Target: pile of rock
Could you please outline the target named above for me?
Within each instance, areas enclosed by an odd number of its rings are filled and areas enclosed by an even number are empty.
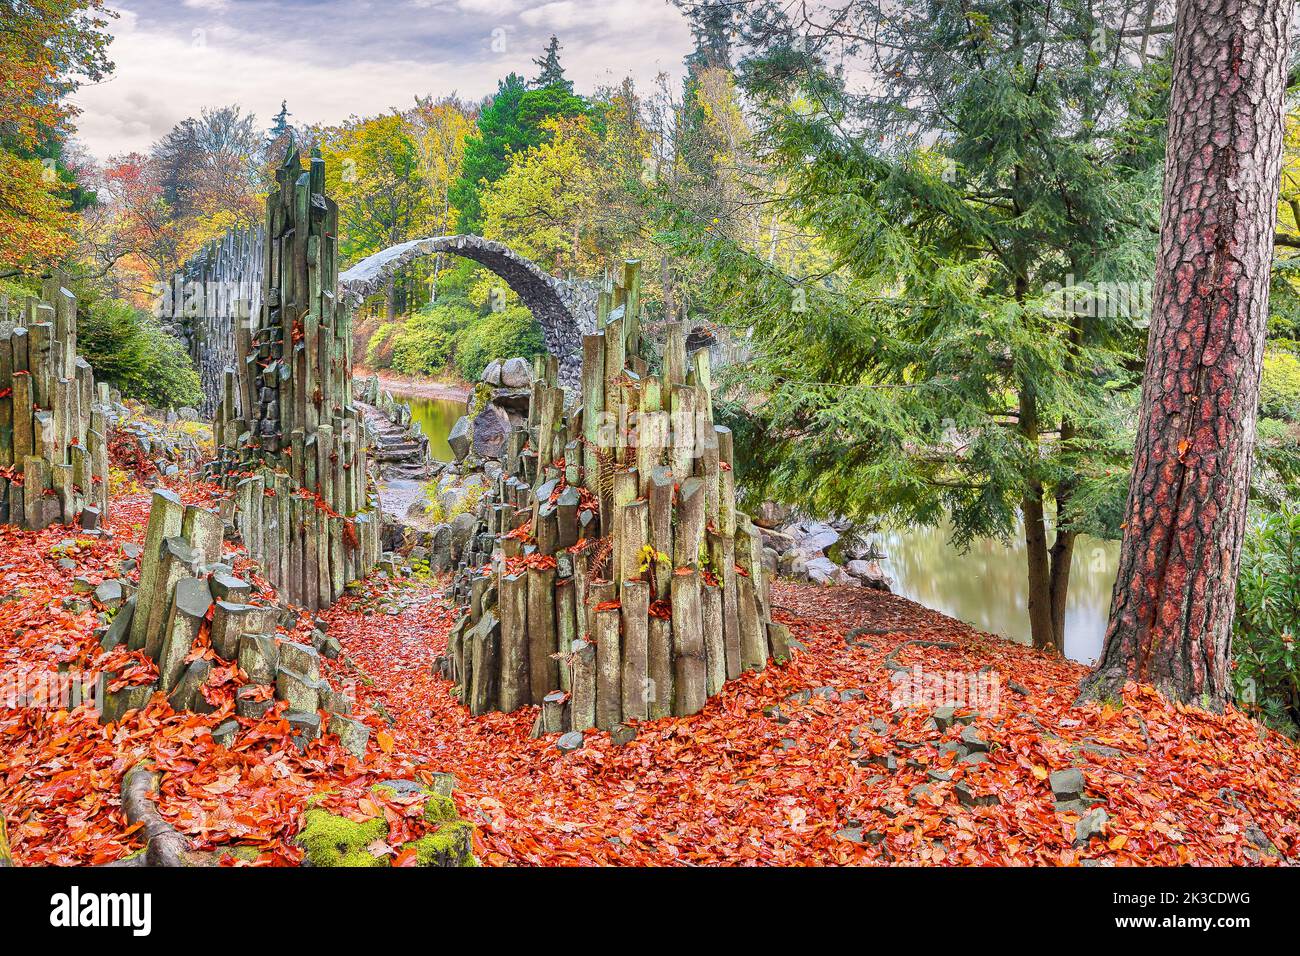
[[[209,659],[190,659],[206,621],[211,648],[220,661],[237,663],[250,680],[239,689],[236,706],[237,717],[256,719],[266,713],[277,699],[289,702],[286,717],[301,748],[327,731],[338,735],[343,745],[361,758],[369,738],[369,728],[350,717],[351,701],[321,677],[320,656],[337,658],[341,651],[338,641],[317,629],[311,646],[277,638],[277,625],[292,622],[295,615],[278,607],[253,603],[253,586],[236,576],[222,554],[225,525],[219,512],[193,505],[187,506],[172,491],[155,489],[143,547],[139,551],[139,586],[134,592],[125,574],[132,569],[124,564],[124,578],[99,584],[94,593],[104,607],[114,609],[112,620],[101,632],[101,645],[106,651],[122,645],[142,652],[158,666],[157,682],[108,690],[121,674],[105,672],[100,679],[101,722],[119,721],[126,712],[146,706],[156,691],[165,692],[173,709],[208,713],[213,710],[201,692],[214,665]],[[219,742],[230,744],[241,729],[237,718],[219,725],[212,733]]]
[[[533,376],[530,363],[522,358],[513,358],[503,361],[494,361],[485,368],[480,383],[470,398],[467,413],[456,422],[447,439],[457,463],[468,461],[472,468],[494,463],[484,469],[491,475],[499,474],[499,464],[508,454],[507,442],[512,429],[526,424],[532,394]]]
[[[261,274],[260,308],[236,329],[235,362],[222,373],[222,396],[215,413],[214,431],[217,459],[209,468],[211,478],[236,490],[233,525],[284,599],[312,611],[329,607],[342,593],[347,583],[365,576],[379,558],[381,514],[368,467],[368,436],[352,394],[350,309],[337,297],[338,207],[325,193],[325,162],[314,154],[305,172],[297,148],[291,147],[267,198],[268,225],[263,236],[266,267]]]
[[[698,713],[727,680],[790,658],[790,632],[773,618],[758,532],[734,501],[732,432],[713,423],[707,351],[687,355],[685,329],[677,322],[666,326],[661,371],[651,371],[642,347],[637,272],[631,263],[621,286],[601,295],[596,334],[584,336],[580,395],[567,404],[553,356],[535,367],[525,416],[505,433],[484,499],[467,515],[464,546],[452,591],[464,611],[453,627],[439,669],[473,715],[539,705],[536,734],[559,733],[563,751],[581,746],[581,733],[595,726],[626,742],[629,722]],[[520,381],[502,365],[501,383]]]
[[[391,392],[381,387],[376,374],[355,384],[354,399],[361,407],[373,450],[372,455],[385,478],[420,479],[428,476],[434,464],[431,454],[429,440],[414,417],[410,405],[395,398]]]
[[[864,545],[842,543],[844,526],[797,516],[789,507],[770,502],[763,503],[754,519],[763,541],[765,563],[771,571],[784,578],[815,583],[866,587],[887,592],[892,589],[893,579],[879,564],[882,557]],[[827,551],[839,543],[840,555],[848,559],[842,566],[827,556]]]
[[[135,415],[121,402],[120,395],[113,389],[104,405],[109,426],[113,431],[115,442],[123,436],[134,445],[137,452],[132,457],[151,464],[159,476],[171,478],[183,474],[193,474],[201,470],[206,458],[199,439],[211,440],[211,428],[200,422],[196,410],[186,407],[174,410],[147,410]]]

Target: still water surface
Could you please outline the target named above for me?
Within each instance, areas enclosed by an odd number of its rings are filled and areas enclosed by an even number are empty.
[[[405,401],[411,407],[413,418],[421,427],[424,433],[429,438],[431,452],[434,459],[440,461],[451,461],[453,456],[446,439],[458,418],[466,412],[466,403],[462,400],[434,399],[402,395],[394,391],[394,397],[400,401]]]
[[[976,541],[964,555],[949,543],[949,528],[942,526],[932,528],[916,527],[880,535],[881,550],[889,556],[884,566],[895,579],[895,593],[983,629],[1027,644],[1030,640],[1026,601],[1027,587],[1023,537],[1018,533],[1009,545],[990,539]],[[1107,620],[1119,543],[1083,537],[1075,547],[1067,609],[1066,655],[1072,659],[1091,664],[1099,655]],[[397,396],[410,404],[414,417],[430,440],[434,457],[445,462],[452,457],[446,440],[452,426],[465,410],[464,401]]]
[[[980,628],[1028,644],[1030,635],[1027,607],[1027,576],[1024,541],[1021,530],[1009,545],[990,539],[977,540],[964,555],[949,543],[949,528],[942,526],[931,528],[917,527],[881,534],[881,549],[890,559],[882,564],[896,580],[894,592]],[[1066,614],[1066,657],[1088,664],[1099,656],[1105,631],[1117,563],[1119,543],[1081,536],[1074,549]]]

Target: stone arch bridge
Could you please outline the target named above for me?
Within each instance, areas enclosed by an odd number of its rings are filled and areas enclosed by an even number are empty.
[[[479,263],[502,279],[532,313],[541,327],[547,351],[559,359],[561,382],[568,388],[577,388],[581,363],[582,335],[594,333],[599,282],[559,279],[503,244],[467,234],[416,239],[391,247],[362,260],[339,276],[339,291],[354,308],[366,297],[381,291],[389,278],[413,260],[443,253],[464,257]]]
[[[501,278],[538,320],[547,351],[558,358],[561,384],[575,390],[580,381],[583,335],[594,333],[600,282],[556,277],[502,243],[467,234],[414,239],[371,255],[338,276],[338,295],[354,309],[367,297],[382,290],[388,279],[411,261],[441,253],[456,255],[476,261]],[[261,309],[265,230],[260,226],[253,229],[233,231],[200,251],[177,273],[158,307],[159,317],[186,345],[199,370],[204,394],[203,413],[210,416],[220,399],[222,372],[235,364],[237,325]],[[192,288],[207,289],[195,308]]]

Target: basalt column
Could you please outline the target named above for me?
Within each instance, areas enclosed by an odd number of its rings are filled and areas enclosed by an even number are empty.
[[[660,367],[652,372],[643,351],[637,263],[627,263],[620,285],[601,295],[596,333],[584,338],[581,394],[566,407],[554,357],[538,364],[528,423],[509,435],[505,465],[481,508],[482,525],[472,537],[453,589],[465,609],[453,628],[440,666],[472,713],[540,705],[539,732],[614,728],[623,722],[697,713],[725,681],[789,655],[789,633],[772,620],[757,531],[735,505],[731,432],[712,421],[707,350],[687,357],[684,330],[674,323],[665,330]]]
[[[79,519],[86,529],[95,529],[107,506],[107,471],[106,424],[100,399],[89,363],[77,353],[77,309],[75,297],[56,279],[49,279],[40,297],[31,296],[19,303],[0,302],[0,522],[34,530]]]
[[[290,150],[267,200],[260,303],[234,367],[226,370],[214,427],[218,449],[215,475],[235,492],[235,524],[250,552],[287,599],[309,609],[326,608],[338,598],[347,582],[363,577],[381,555],[378,502],[368,485],[365,430],[351,395],[351,328],[349,310],[337,298],[337,205],[324,194],[324,160],[314,156],[304,171],[297,149]]]

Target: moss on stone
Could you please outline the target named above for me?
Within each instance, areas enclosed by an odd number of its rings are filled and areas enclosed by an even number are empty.
[[[455,820],[443,824],[435,831],[419,839],[405,844],[402,849],[415,849],[417,866],[437,867],[476,866],[477,862],[472,855],[472,839],[473,825],[463,820]]]
[[[381,816],[362,822],[356,822],[321,809],[312,809],[307,812],[297,840],[312,865],[322,867],[381,867],[387,865],[388,859],[374,856],[367,848],[375,841],[385,838],[388,833],[387,824]]]
[[[256,848],[247,846],[235,846],[231,847],[221,847],[218,851],[218,859],[222,856],[230,856],[245,862],[255,862],[261,855],[261,851]]]
[[[453,822],[459,820],[459,814],[453,799],[433,792],[425,803],[424,816],[425,821],[432,824]]]

